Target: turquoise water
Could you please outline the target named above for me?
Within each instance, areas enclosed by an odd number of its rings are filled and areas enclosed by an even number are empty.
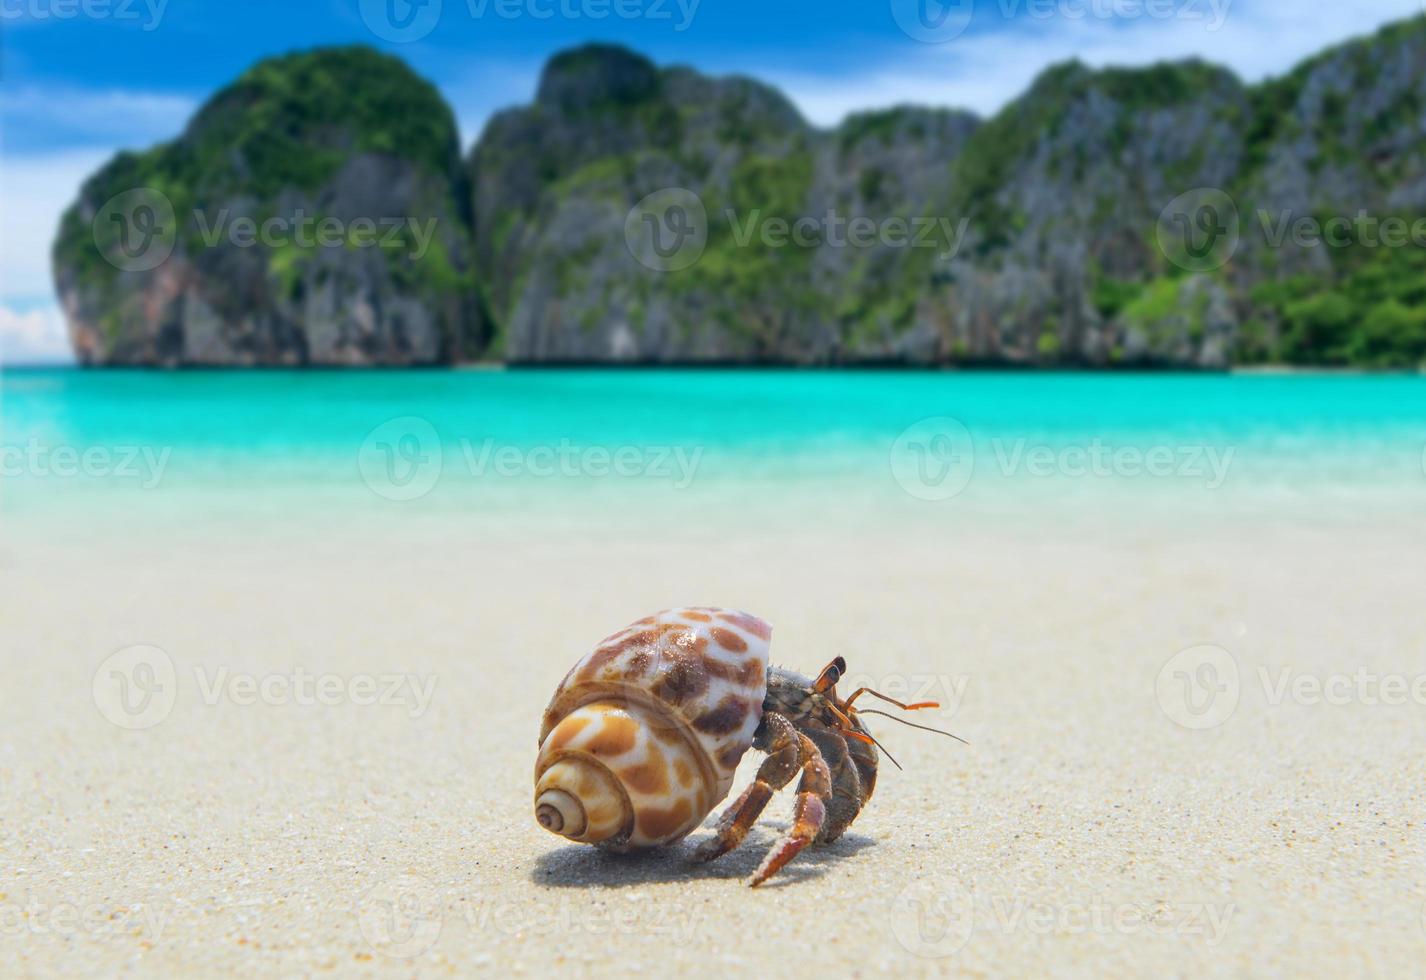
[[[9,514],[35,514],[118,504],[134,508],[210,506],[233,512],[329,507],[384,508],[411,506],[499,512],[542,507],[577,508],[591,501],[686,505],[692,500],[738,506],[779,492],[856,507],[1031,503],[1120,498],[1222,501],[1426,501],[1426,378],[1410,376],[1279,376],[741,371],[147,372],[12,369],[0,376],[3,507]]]

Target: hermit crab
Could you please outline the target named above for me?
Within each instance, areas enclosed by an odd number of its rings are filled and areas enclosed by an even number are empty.
[[[833,842],[849,827],[874,792],[879,748],[852,704],[866,693],[908,710],[938,706],[933,701],[906,705],[864,687],[842,700],[834,690],[847,665],[837,656],[814,680],[768,663],[771,629],[765,621],[743,612],[707,607],[669,609],[644,618],[605,639],[570,669],[544,712],[535,771],[535,817],[542,827],[565,838],[623,852],[671,844],[691,833],[729,792],[737,765],[750,746],[767,754],[753,783],[721,814],[714,835],[697,846],[695,858],[711,861],[739,846],[773,795],[800,773],[792,825],[766,856],[750,881],[755,887],[770,878],[810,842]]]

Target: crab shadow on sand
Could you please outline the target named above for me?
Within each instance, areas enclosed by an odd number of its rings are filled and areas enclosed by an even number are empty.
[[[787,826],[774,823],[756,828],[739,848],[711,862],[694,861],[693,849],[704,834],[668,847],[632,854],[615,854],[584,844],[561,845],[538,856],[530,875],[534,884],[552,887],[594,887],[621,888],[661,882],[693,881],[702,878],[725,879],[748,879]],[[762,887],[775,887],[822,876],[831,866],[876,844],[872,838],[850,832],[832,844],[808,846]]]

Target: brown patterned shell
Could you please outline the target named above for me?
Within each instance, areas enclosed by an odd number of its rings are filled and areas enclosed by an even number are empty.
[[[754,615],[716,608],[689,607],[666,610],[639,620],[602,641],[573,667],[557,690],[544,714],[536,772],[537,800],[583,801],[571,819],[585,836],[572,835],[540,818],[542,824],[569,837],[626,849],[667,843],[693,830],[729,791],[738,763],[750,745],[761,720],[772,628]]]

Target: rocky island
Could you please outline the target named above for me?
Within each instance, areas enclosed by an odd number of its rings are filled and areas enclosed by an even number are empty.
[[[714,78],[602,44],[560,53],[545,66],[534,104],[496,114],[463,160],[452,112],[435,89],[399,60],[361,47],[321,49],[264,61],[211,98],[174,142],[117,157],[87,182],[63,219],[54,251],[55,281],[81,363],[97,365],[435,365],[487,359],[517,363],[845,364],[1224,367],[1262,362],[1417,368],[1426,354],[1426,21],[1419,17],[1320,54],[1283,77],[1247,86],[1227,70],[1196,61],[1125,70],[1056,65],[990,120],[950,109],[902,107],[853,115],[832,130],[812,127],[780,92],[747,78]],[[677,249],[660,249],[663,233],[678,233]]]

